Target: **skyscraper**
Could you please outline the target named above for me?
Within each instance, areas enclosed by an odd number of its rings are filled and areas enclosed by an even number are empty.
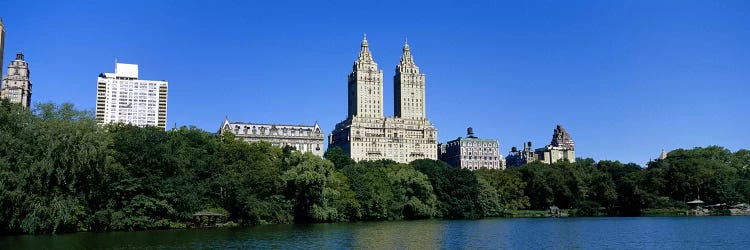
[[[154,126],[166,128],[167,108],[167,92],[168,82],[164,80],[144,80],[138,79],[138,64],[132,64],[116,63],[115,68],[115,73],[103,73],[98,76],[97,87],[96,119],[99,124],[114,123],[120,122],[140,126]]]
[[[410,52],[410,48],[407,40],[402,51],[403,53],[399,64],[396,68],[394,79],[394,116],[409,119],[425,119],[426,115],[425,110],[425,75],[419,72],[419,68],[414,62],[413,58]]]
[[[20,103],[23,107],[27,108],[31,106],[32,84],[30,80],[30,72],[28,64],[24,59],[24,54],[20,52],[16,54],[16,59],[11,62],[8,66],[7,75],[3,78],[2,85],[0,88],[0,98],[8,99],[14,103]]]
[[[349,154],[352,159],[358,161],[388,159],[403,163],[407,163],[417,159],[437,159],[437,131],[425,116],[425,85],[424,74],[419,73],[419,68],[415,65],[408,43],[405,43],[400,64],[396,68],[396,74],[394,78],[394,85],[395,117],[384,117],[383,112],[383,73],[378,68],[369,49],[369,44],[365,36],[361,44],[361,48],[358,57],[353,66],[353,70],[348,77],[348,116],[345,120],[337,124],[329,137],[329,147],[339,147]]]
[[[355,116],[371,118],[383,118],[383,71],[378,69],[377,63],[374,61],[365,35],[361,44],[361,50],[353,66],[353,70],[348,76],[348,95],[349,111],[348,116],[351,117]]]

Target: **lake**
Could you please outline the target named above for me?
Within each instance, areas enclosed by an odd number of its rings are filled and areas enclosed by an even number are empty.
[[[750,245],[750,216],[720,217],[608,217],[586,218],[504,218],[473,220],[432,220],[296,225],[268,225],[243,228],[228,228],[96,233],[80,233],[56,235],[0,237],[0,249],[187,249],[303,248],[322,249],[361,248],[392,249],[484,249],[489,248],[558,249],[747,249]]]

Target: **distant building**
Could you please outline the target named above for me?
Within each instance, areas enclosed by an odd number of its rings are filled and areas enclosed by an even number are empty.
[[[550,144],[544,147],[535,150],[535,154],[536,160],[540,161],[544,163],[551,164],[563,160],[567,160],[570,162],[575,162],[575,156],[574,143],[570,135],[561,125],[557,125],[557,126],[554,130],[552,140]]]
[[[96,118],[99,124],[116,123],[124,123],[142,127],[147,126],[153,126],[166,128],[167,110],[167,98],[168,82],[164,80],[143,80],[138,78],[138,64],[132,64],[116,63],[115,68],[115,73],[103,73],[98,76],[97,87]]]
[[[16,59],[11,62],[8,66],[7,75],[3,78],[2,85],[0,88],[0,98],[7,99],[13,103],[18,103],[27,108],[31,106],[32,86],[30,79],[30,72],[28,63],[24,59],[24,55],[20,52],[16,55]]]
[[[279,147],[290,146],[303,153],[310,152],[318,156],[323,156],[323,147],[324,135],[317,122],[313,125],[295,125],[273,124],[248,123],[240,122],[230,122],[227,118],[220,127],[219,134],[226,133],[233,133],[236,137],[248,142],[256,142],[263,141],[268,142],[275,146]]]
[[[527,142],[523,144],[523,151],[517,151],[519,150],[514,146],[506,157],[506,163],[508,167],[517,167],[527,163],[532,162],[536,160],[536,158],[534,154],[534,150],[532,150],[532,142]]]
[[[512,147],[512,148],[506,159],[507,166],[512,167],[516,167],[536,161],[548,164],[552,164],[561,160],[567,160],[571,162],[575,162],[575,146],[571,136],[561,125],[557,125],[553,133],[553,137],[550,144],[532,151],[532,143],[528,142],[524,143],[523,150],[519,151],[516,147]]]
[[[476,170],[481,168],[496,169],[505,169],[503,156],[499,152],[499,142],[494,139],[483,139],[475,137],[471,127],[467,129],[467,138],[460,137],[444,144],[439,144],[439,159],[455,167],[464,168],[472,170]]]
[[[394,77],[394,111],[395,117],[385,117],[383,113],[383,72],[379,69],[369,49],[368,41],[365,37],[361,43],[361,50],[351,72],[348,76],[348,115],[345,120],[337,124],[329,137],[329,148],[339,147],[355,161],[388,159],[402,163],[406,163],[419,159],[437,159],[437,130],[425,116],[425,75],[420,72],[419,68],[414,62],[408,43],[404,44],[402,56]]]
[[[667,158],[667,153],[663,148],[662,150],[659,157],[660,160],[663,160]]]

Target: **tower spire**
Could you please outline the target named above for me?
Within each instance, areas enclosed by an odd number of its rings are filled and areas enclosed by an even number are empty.
[[[394,116],[409,119],[425,119],[426,115],[425,110],[425,78],[424,74],[420,73],[419,68],[414,62],[408,42],[408,38],[405,39],[402,51],[403,53],[399,63],[396,67],[396,73],[394,76]]]
[[[404,44],[402,51],[403,53],[400,61],[400,65],[405,66],[415,66],[415,64],[413,60],[413,58],[410,52],[410,47],[408,43],[408,38],[406,38]]]
[[[367,39],[366,32],[363,37],[363,39],[361,43],[361,50],[358,57],[358,61],[361,62],[373,62],[372,54],[371,53],[369,49],[369,45]]]

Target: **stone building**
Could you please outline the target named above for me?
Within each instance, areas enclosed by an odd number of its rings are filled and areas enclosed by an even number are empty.
[[[475,137],[472,128],[467,128],[467,138],[460,137],[444,144],[439,144],[439,159],[455,167],[464,168],[472,170],[476,170],[481,168],[496,169],[505,169],[504,159],[499,152],[499,142],[494,139],[483,139]]]
[[[536,159],[544,163],[551,164],[561,160],[567,160],[570,162],[575,162],[575,156],[574,143],[570,135],[561,125],[557,125],[557,126],[554,130],[552,140],[550,144],[544,147],[535,150],[535,155]]]
[[[24,59],[24,55],[20,52],[16,54],[16,59],[11,62],[8,66],[7,75],[3,78],[2,85],[0,88],[0,98],[7,99],[13,103],[18,103],[27,108],[31,107],[32,85],[30,78],[30,72],[28,63]]]
[[[401,60],[397,66],[394,78],[394,117],[385,117],[383,110],[383,72],[379,69],[369,49],[369,45],[365,35],[358,57],[353,66],[353,70],[348,77],[348,115],[345,120],[337,124],[329,137],[329,147],[341,147],[354,161],[388,159],[403,163],[407,163],[417,159],[437,159],[437,131],[426,117],[425,96],[425,77],[414,62],[408,42],[404,44]]]
[[[236,137],[248,142],[256,142],[263,141],[268,142],[275,146],[279,147],[290,146],[303,153],[310,152],[318,156],[323,156],[323,145],[324,135],[317,122],[313,126],[305,125],[264,124],[256,123],[230,122],[227,118],[220,127],[219,134],[226,133],[233,133]]]
[[[115,73],[103,73],[98,76],[97,87],[96,116],[98,124],[115,123],[122,123],[131,124],[137,126],[154,126],[166,128],[167,108],[167,94],[168,82],[165,80],[143,80],[138,78],[138,64],[132,64],[116,63],[115,68]]]

